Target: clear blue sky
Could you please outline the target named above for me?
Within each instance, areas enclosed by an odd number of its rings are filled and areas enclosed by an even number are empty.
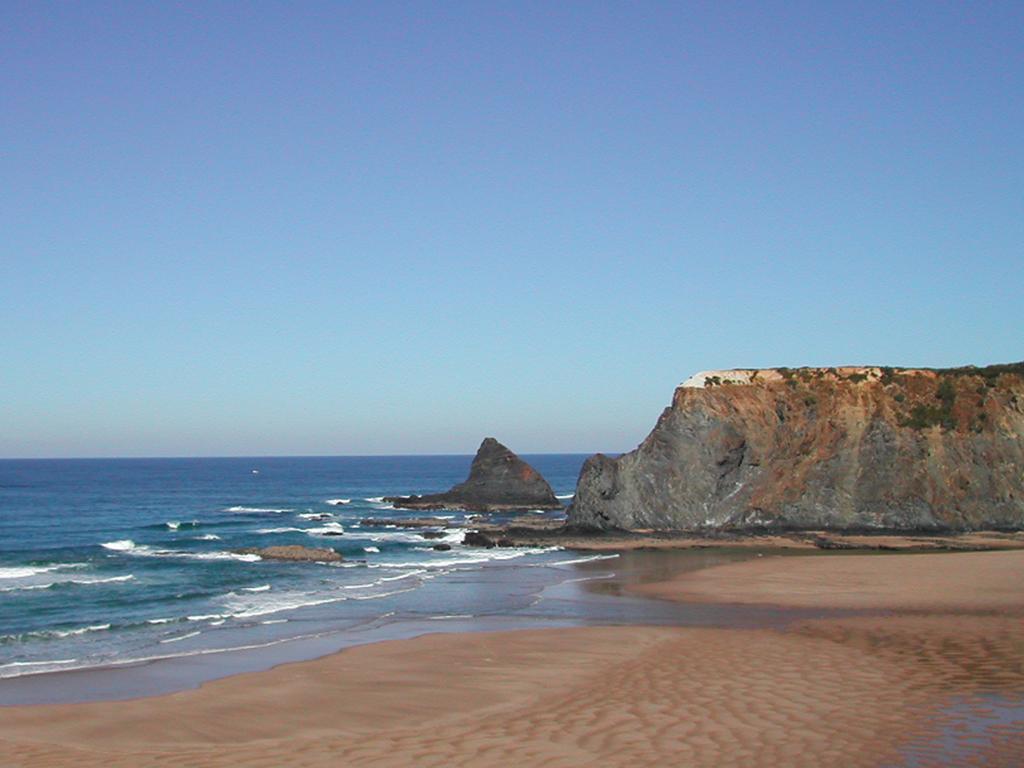
[[[470,452],[490,433],[522,452],[628,450],[645,437],[678,382],[696,370],[719,367],[872,363],[940,366],[1024,359],[1024,3],[919,2],[623,3],[75,3],[8,0],[0,5],[0,457]]]

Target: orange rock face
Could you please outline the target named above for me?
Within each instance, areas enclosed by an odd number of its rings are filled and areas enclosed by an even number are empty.
[[[590,527],[689,529],[731,527],[949,529],[1024,528],[1024,364],[936,371],[869,367],[713,371],[696,375],[680,386],[652,432],[636,450],[614,460],[599,454],[584,464],[569,522]]]

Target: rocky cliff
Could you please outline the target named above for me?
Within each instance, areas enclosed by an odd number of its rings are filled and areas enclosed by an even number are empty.
[[[589,528],[647,528],[676,530],[761,527],[847,529],[959,530],[1024,528],[1024,363],[989,367],[931,370],[870,367],[712,371],[695,375],[680,386],[652,432],[637,449],[614,459],[598,453],[583,464],[568,523]]]
[[[419,496],[389,497],[384,500],[400,508],[426,510],[447,508],[477,511],[492,511],[522,509],[560,509],[561,505],[547,481],[532,467],[495,439],[489,436],[483,440],[473,460],[467,480],[444,493]]]

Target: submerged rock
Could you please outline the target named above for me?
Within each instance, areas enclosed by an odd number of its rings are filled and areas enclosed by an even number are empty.
[[[325,548],[315,548],[298,545],[281,545],[262,548],[246,548],[235,551],[240,554],[253,554],[265,559],[291,561],[318,562],[339,562],[343,560],[342,555],[333,549]]]
[[[417,510],[456,509],[486,512],[525,509],[558,509],[562,507],[546,480],[532,467],[495,439],[488,437],[481,444],[471,466],[468,479],[444,493],[420,496],[390,497],[383,499],[397,507]]]
[[[491,537],[483,533],[475,531],[470,531],[465,534],[463,540],[463,545],[490,548],[494,548],[497,544]]]
[[[616,458],[598,454],[585,462],[568,516],[569,525],[601,529],[703,530],[729,528],[945,530],[1024,529],[1024,363],[999,366],[937,370],[868,367],[715,371],[700,373],[684,382],[648,437],[636,450]]]

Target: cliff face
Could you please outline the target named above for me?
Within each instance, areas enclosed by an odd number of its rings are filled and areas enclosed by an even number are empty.
[[[598,454],[583,464],[568,523],[591,528],[649,528],[674,530],[735,527],[941,529],[1024,528],[1024,364],[936,371],[883,368],[778,369],[704,372],[681,384],[652,432],[637,449],[616,459]]]

